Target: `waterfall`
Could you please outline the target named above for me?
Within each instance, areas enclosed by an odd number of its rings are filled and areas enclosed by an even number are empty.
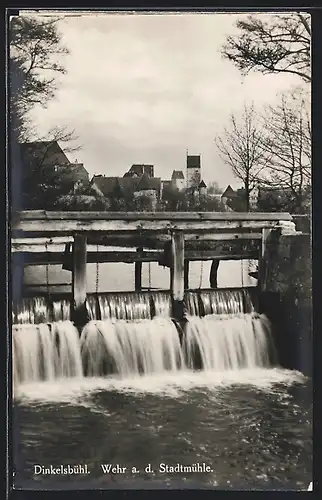
[[[252,312],[254,310],[248,291],[244,289],[232,291],[230,290],[206,290],[208,291],[201,290],[197,292],[187,292],[185,298],[186,308],[189,315],[194,316],[201,316],[213,314],[240,314],[246,312]]]
[[[13,367],[13,379],[19,383],[24,382],[29,382],[41,380],[51,380],[62,377],[71,377],[82,376],[83,372],[80,352],[79,337],[78,331],[70,321],[47,324],[13,325],[13,333],[12,342],[14,366]]]
[[[131,321],[143,319],[151,319],[155,316],[171,317],[171,301],[169,292],[152,292],[148,293],[132,292],[127,293],[110,293],[94,295],[90,294],[86,297],[92,320],[97,320],[114,319]]]
[[[13,324],[39,324],[52,322],[70,320],[70,300],[60,300],[50,303],[46,297],[33,297],[31,298],[26,298],[22,299],[21,303],[17,304],[13,309]]]
[[[67,321],[70,319],[71,309],[71,304],[69,300],[60,300],[58,301],[54,301],[52,305],[52,320],[53,322],[62,321]]]
[[[150,300],[148,294],[138,293],[111,294],[101,295],[98,298],[100,313],[101,320],[108,319],[133,320],[142,319],[150,319],[151,315]]]
[[[210,315],[203,317],[192,316],[188,318],[185,334],[183,338],[183,346],[187,368],[192,369],[196,367],[206,370],[224,371],[229,370],[238,370],[244,368],[267,367],[275,359],[271,360],[272,342],[269,323],[266,317],[250,314],[240,314],[238,315]]]
[[[155,317],[154,319],[129,322],[123,320],[115,321],[110,320],[90,322],[84,327],[80,340],[82,357],[85,373],[91,376],[97,376],[109,373],[116,373],[124,376],[153,373],[168,371],[176,371],[183,367],[183,358],[177,329],[171,319],[163,317]]]
[[[170,292],[153,292],[150,294],[153,305],[154,313],[155,316],[171,317],[171,299]]]
[[[169,292],[131,293],[90,295],[87,302],[93,319],[84,327],[81,334],[68,319],[70,312],[70,302],[66,300],[55,301],[49,308],[43,298],[26,299],[15,311],[14,318],[16,322],[13,326],[13,381],[19,383],[72,377],[118,375],[124,377],[163,372],[200,369],[214,371],[240,370],[244,368],[267,367],[275,361],[270,325],[266,317],[255,313],[248,292],[244,290],[203,290],[186,294],[186,306],[188,313],[184,322],[180,324],[171,319],[171,298]],[[45,321],[50,316],[54,321]]]

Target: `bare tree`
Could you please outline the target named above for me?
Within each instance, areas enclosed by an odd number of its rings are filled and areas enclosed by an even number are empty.
[[[265,152],[263,148],[263,132],[258,122],[255,110],[253,105],[249,106],[245,105],[243,112],[238,120],[233,113],[230,117],[230,121],[229,126],[225,128],[223,134],[218,136],[215,140],[220,156],[225,163],[230,166],[236,178],[242,181],[245,189],[245,199],[246,211],[249,211],[250,205],[249,201],[251,192],[255,188],[262,171],[265,167]]]
[[[223,190],[216,181],[214,181],[209,184],[207,188],[207,193],[211,195],[219,195],[223,193]]]
[[[262,174],[261,185],[281,190],[291,198],[293,206],[293,210],[301,210],[303,204],[309,195],[311,182],[311,131],[309,101],[303,92],[298,91],[290,95],[282,94],[277,107],[269,106],[266,110],[263,119],[265,134],[263,138],[263,146],[267,158],[266,167]]]
[[[310,15],[306,13],[292,13],[288,14],[264,15],[251,15],[237,21],[237,26],[241,33],[236,36],[229,36],[222,49],[222,55],[234,63],[245,75],[251,71],[256,71],[266,74],[288,73],[297,75],[307,82],[311,82],[310,63],[310,48],[311,38]]]

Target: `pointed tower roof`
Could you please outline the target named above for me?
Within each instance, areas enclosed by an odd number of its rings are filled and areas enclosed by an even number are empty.
[[[236,197],[237,195],[237,194],[232,188],[229,184],[228,186],[222,195],[222,197]]]
[[[172,180],[179,179],[184,179],[184,175],[182,171],[180,170],[173,170],[172,176]]]

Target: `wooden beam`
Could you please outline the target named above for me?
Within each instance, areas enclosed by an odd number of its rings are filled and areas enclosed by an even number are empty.
[[[292,220],[292,216],[288,213],[274,212],[265,213],[263,212],[109,212],[105,211],[101,212],[97,211],[65,211],[59,212],[51,211],[36,210],[32,211],[25,211],[17,212],[13,217],[13,223],[17,220],[81,220],[90,222],[93,220],[124,220],[128,221],[141,219],[142,220],[166,220],[170,219],[175,220],[242,220],[255,220],[262,221],[269,220],[278,221],[280,220],[285,221]]]
[[[217,289],[218,284],[217,281],[218,270],[220,262],[220,260],[216,260],[214,259],[211,266],[209,279],[210,285],[211,288],[216,289]]]
[[[71,234],[75,232],[80,233],[103,232],[107,233],[112,232],[157,232],[170,233],[174,230],[180,230],[189,233],[197,231],[203,231],[214,232],[218,229],[227,230],[240,229],[259,229],[273,227],[280,221],[288,221],[292,219],[289,214],[275,213],[267,214],[263,213],[209,212],[176,212],[172,213],[164,212],[128,212],[58,212],[28,211],[15,214],[12,221],[12,232],[18,231],[57,234],[61,236]]]
[[[137,262],[159,262],[162,252],[160,251],[154,251],[148,252],[142,255],[138,255],[137,252],[123,251],[125,252],[87,252],[87,263],[106,263],[119,262],[131,264]],[[207,250],[186,250],[186,259],[191,261],[212,260],[216,258],[220,260],[233,260],[254,259],[258,259],[258,248],[251,251],[223,253],[219,249]],[[49,264],[63,264],[64,258],[64,253],[33,253],[22,253],[24,265],[40,265],[48,263]],[[70,267],[65,264],[65,268]]]
[[[12,253],[18,253],[22,252],[33,253],[60,253],[64,252],[66,243],[74,240],[72,236],[65,237],[39,238],[20,238],[12,239],[11,246]],[[235,232],[234,234],[227,233],[219,234],[185,234],[185,241],[208,242],[216,241],[221,242],[221,241],[232,242],[244,240],[261,240],[262,236],[261,232],[253,233],[241,233],[239,234]],[[111,246],[116,246],[133,247],[128,235],[119,236],[117,235],[112,236],[103,239],[104,243],[98,245],[98,252],[108,252]],[[171,235],[154,235],[155,243],[163,244],[171,239]],[[88,243],[87,248],[88,253],[97,251],[97,245]],[[141,237],[141,241],[147,248],[149,242],[145,237]],[[159,245],[155,244],[154,247]]]
[[[266,254],[266,249],[267,241],[270,235],[270,230],[266,228],[262,230],[262,237],[259,256],[258,265],[258,287],[260,292],[261,292],[265,291],[266,287],[266,282],[267,266],[265,252]]]
[[[185,290],[189,288],[189,262],[191,262],[187,259],[185,259],[184,262],[184,288]]]
[[[94,232],[111,233],[120,231],[132,233],[137,236],[136,232],[141,232],[141,234],[152,232],[160,232],[169,233],[175,230],[180,230],[188,233],[197,231],[210,233],[219,229],[226,230],[246,229],[253,230],[265,228],[272,228],[276,226],[276,220],[259,221],[223,220],[214,221],[204,220],[179,221],[165,220],[160,220],[150,221],[141,219],[136,221],[101,220],[86,222],[79,220],[53,221],[55,220],[29,220],[21,221],[15,225],[14,230],[21,230],[25,232],[32,232],[37,229],[44,233],[55,234],[61,234],[71,235],[74,233],[90,233]]]
[[[72,278],[73,295],[75,310],[76,310],[84,305],[86,298],[86,264],[87,260],[86,241],[86,236],[82,235],[75,235],[74,239],[73,252],[73,280]]]
[[[142,261],[136,261],[135,264],[135,291],[141,291],[142,289]],[[139,255],[143,252],[143,248],[141,247],[137,249],[138,256]]]
[[[171,252],[172,260],[170,271],[171,278],[170,281],[170,289],[172,293],[174,300],[183,300],[184,294],[184,236],[182,232],[178,231],[173,233],[172,238]]]

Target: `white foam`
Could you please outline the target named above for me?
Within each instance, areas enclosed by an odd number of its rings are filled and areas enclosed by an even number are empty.
[[[215,398],[217,392],[224,388],[236,385],[241,386],[251,386],[261,391],[269,393],[280,392],[281,385],[286,388],[296,383],[302,384],[308,380],[301,372],[277,368],[265,369],[261,368],[219,372],[208,371],[200,372],[185,371],[124,378],[111,377],[103,378],[96,377],[90,378],[78,378],[22,384],[16,390],[15,399],[27,404],[40,403],[63,403],[91,407],[91,400],[99,391],[115,391],[121,393],[128,393],[140,395],[151,394],[162,397],[179,398],[185,395],[188,390],[200,389],[212,391]]]

